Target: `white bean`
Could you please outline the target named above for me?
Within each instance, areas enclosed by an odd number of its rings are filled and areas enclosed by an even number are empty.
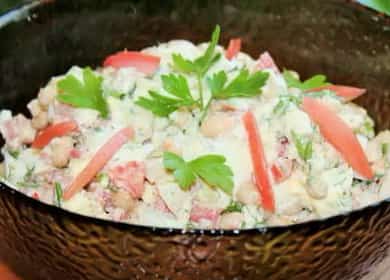
[[[55,167],[59,168],[63,168],[64,167],[68,164],[70,157],[70,153],[73,147],[73,141],[71,137],[66,136],[64,137],[58,138],[53,140],[50,144],[51,152],[51,157],[52,163]]]
[[[201,133],[205,136],[208,137],[213,138],[225,133],[230,130],[233,126],[233,121],[232,117],[226,114],[222,113],[216,113],[208,116],[206,118],[203,122],[200,128]]]
[[[117,190],[119,191],[113,193],[112,196],[112,200],[113,206],[117,207],[122,209],[128,213],[132,211],[135,207],[136,206],[136,202],[128,192],[123,190]]]
[[[236,198],[238,201],[248,205],[258,205],[259,203],[259,195],[255,185],[250,181],[249,181],[240,185],[236,193]]]
[[[39,130],[45,128],[48,124],[48,113],[44,111],[40,112],[40,113],[33,117],[32,122],[32,127]]]
[[[231,212],[233,213],[229,213],[223,214],[220,218],[219,223],[219,227],[225,229],[235,229],[240,228],[240,226],[244,220],[244,216],[242,213],[238,212]]]

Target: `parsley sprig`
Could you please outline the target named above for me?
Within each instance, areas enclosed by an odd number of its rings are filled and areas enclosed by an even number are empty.
[[[296,149],[297,149],[298,153],[302,160],[307,161],[311,159],[313,154],[313,143],[311,139],[306,139],[306,137],[299,135],[293,131],[292,132],[291,131],[292,135],[295,145]]]
[[[184,73],[196,75],[198,83],[199,91],[199,98],[200,106],[203,110],[203,90],[202,79],[212,65],[220,59],[221,55],[220,53],[216,53],[215,50],[216,46],[218,43],[220,35],[220,27],[218,24],[212,34],[211,41],[208,47],[203,55],[199,57],[192,61],[185,58],[180,54],[172,54],[173,65],[176,69]]]
[[[192,97],[186,78],[182,75],[178,75],[170,74],[168,75],[162,75],[161,77],[163,85],[164,90],[170,94],[170,96],[162,95],[154,91],[149,91],[149,98],[145,97],[140,97],[136,102],[136,104],[142,107],[151,111],[155,114],[162,117],[166,117],[179,108],[183,106],[193,106],[199,103]]]
[[[215,99],[225,99],[237,97],[253,97],[261,94],[262,93],[261,89],[265,84],[269,76],[267,72],[258,71],[252,74],[244,67],[235,78],[227,84],[228,79],[226,73],[223,71],[218,72],[211,76],[207,78],[207,83],[210,89],[211,93],[211,97],[208,102],[206,106],[200,119],[200,123],[203,120],[211,103]]]
[[[163,163],[165,168],[173,172],[173,175],[176,181],[183,190],[188,190],[195,182],[197,178],[200,178],[210,185],[219,188],[228,194],[232,195],[233,185],[233,173],[230,167],[225,164],[226,160],[225,157],[218,155],[209,155],[201,156],[191,161],[187,162],[179,156],[170,152],[165,152],[163,156]]]
[[[283,72],[283,76],[289,88],[298,88],[304,91],[315,88],[323,86],[329,85],[331,84],[326,81],[326,76],[322,75],[316,75],[304,81],[301,81],[293,75],[291,71],[285,70]]]
[[[83,82],[82,82],[71,74],[67,75],[64,79],[60,80],[57,84],[60,94],[57,95],[57,99],[61,102],[77,107],[82,108],[87,108],[92,109],[98,111],[103,118],[107,118],[109,112],[108,105],[103,95],[102,84],[103,78],[94,74],[94,72],[88,67],[83,69]]]
[[[242,68],[239,73],[232,81],[227,84],[227,74],[223,71],[216,73],[211,77],[207,79],[208,84],[212,94],[212,97],[216,99],[224,99],[236,97],[251,97],[262,94],[261,89],[265,84],[269,76],[267,72],[258,71],[254,73],[250,74],[247,68]]]

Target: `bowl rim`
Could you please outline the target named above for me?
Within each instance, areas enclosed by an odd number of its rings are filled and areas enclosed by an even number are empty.
[[[390,202],[390,197],[350,211],[342,212],[332,216],[287,225],[267,226],[263,226],[247,229],[202,229],[196,228],[192,229],[178,228],[173,228],[133,224],[96,217],[84,215],[80,213],[70,211],[66,209],[58,207],[54,205],[40,201],[28,196],[12,186],[4,180],[0,178],[0,196],[4,191],[11,195],[16,195],[18,200],[22,203],[26,203],[30,204],[32,208],[42,208],[49,215],[55,214],[62,215],[67,215],[71,220],[80,219],[84,222],[96,224],[106,227],[115,227],[129,232],[133,231],[148,232],[155,234],[188,234],[192,235],[231,236],[238,236],[244,234],[264,234],[270,232],[277,232],[294,231],[301,227],[310,228],[317,226],[323,226],[327,223],[336,224],[337,220],[341,221],[349,216],[361,213],[370,209],[379,208]],[[27,19],[30,12],[35,9],[47,4],[55,3],[57,0],[34,0],[27,3],[22,3],[0,14],[0,29],[13,22]],[[366,13],[384,18],[386,23],[390,23],[390,17],[382,13],[376,11],[356,1],[350,0],[336,0],[356,7]]]

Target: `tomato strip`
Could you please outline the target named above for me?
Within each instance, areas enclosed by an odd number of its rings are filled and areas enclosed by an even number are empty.
[[[82,190],[96,175],[106,164],[113,156],[129,139],[133,137],[133,131],[130,127],[126,127],[121,130],[114,135],[100,148],[87,165],[81,172],[66,189],[63,196],[64,200],[68,200],[74,196],[78,192]]]
[[[226,58],[230,60],[232,59],[240,52],[241,48],[241,43],[242,43],[240,38],[234,38],[230,40],[228,47],[225,54]]]
[[[269,177],[267,170],[267,165],[264,150],[262,143],[260,134],[256,124],[256,121],[253,113],[248,111],[243,115],[243,121],[248,138],[249,145],[256,182],[257,187],[259,191],[263,208],[268,211],[273,212],[275,211],[275,205],[273,192]]]
[[[322,134],[326,140],[338,150],[346,162],[358,173],[362,176],[368,179],[372,179],[374,175],[368,160],[359,142],[352,129],[334,112],[318,100],[306,96],[303,100],[302,108],[319,127]]]
[[[307,92],[316,92],[324,90],[329,90],[335,92],[337,96],[343,97],[345,101],[351,101],[357,98],[366,93],[366,89],[353,87],[340,85],[326,85],[328,86],[323,86],[311,89],[306,91]]]
[[[64,136],[77,129],[78,127],[77,123],[73,121],[68,121],[64,122],[58,123],[47,127],[37,136],[33,142],[31,147],[37,149],[41,149],[43,148],[51,142],[51,140],[57,137],[61,137]]]
[[[127,51],[125,50],[109,56],[104,60],[103,66],[106,67],[122,68],[125,67],[134,67],[139,71],[144,73],[148,75],[152,74],[156,71],[159,66],[160,62],[160,57],[154,56],[139,52],[133,51]]]

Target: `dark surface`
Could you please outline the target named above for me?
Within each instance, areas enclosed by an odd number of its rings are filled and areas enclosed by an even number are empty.
[[[390,127],[390,21],[347,1],[335,0],[320,1],[316,0],[300,1],[293,0],[243,1],[108,1],[63,0],[47,4],[33,11],[29,20],[13,23],[0,31],[0,106],[23,112],[26,103],[51,76],[63,73],[73,64],[97,66],[106,55],[122,48],[137,49],[174,38],[183,38],[198,42],[207,40],[216,23],[222,24],[224,45],[232,36],[241,36],[244,42],[244,49],[254,56],[269,49],[280,66],[298,70],[304,77],[323,72],[335,83],[349,84],[368,88],[368,94],[357,102],[366,106],[382,129]],[[0,256],[25,279],[218,279],[359,279],[376,263],[381,260],[390,244],[390,206],[388,202],[343,216],[336,217],[325,221],[259,231],[244,231],[237,235],[230,232],[222,234],[182,234],[178,231],[156,230],[119,224],[77,216],[32,200],[3,186],[0,191]]]

